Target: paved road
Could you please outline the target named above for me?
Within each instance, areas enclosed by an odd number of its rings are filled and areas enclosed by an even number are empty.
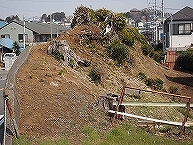
[[[0,71],[0,88],[4,88],[5,87],[6,79],[8,72],[9,71],[1,70]],[[3,91],[0,91],[0,115],[4,115],[4,104]],[[3,138],[4,132],[3,134],[4,130],[4,127],[2,126],[4,125],[0,126],[0,144],[2,144]]]

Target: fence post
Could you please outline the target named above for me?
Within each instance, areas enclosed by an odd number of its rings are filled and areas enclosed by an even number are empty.
[[[11,106],[7,95],[5,95],[7,108],[9,112],[13,125],[16,136],[17,137],[19,137],[20,136],[18,128],[14,115],[14,113]]]
[[[180,132],[180,138],[181,138],[183,133],[185,130],[185,124],[187,121],[188,116],[190,108],[190,100],[189,98],[186,106],[186,113],[184,117],[184,119],[182,123],[182,126]]]
[[[112,126],[114,123],[114,121],[118,111],[119,111],[119,105],[122,103],[124,94],[125,94],[125,90],[126,86],[124,84],[122,90],[119,100],[118,98],[118,103],[116,107],[116,112],[115,110],[114,116],[112,120]]]

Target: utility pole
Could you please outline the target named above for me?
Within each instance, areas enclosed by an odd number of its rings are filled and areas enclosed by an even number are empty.
[[[156,0],[155,1],[154,5],[155,3],[154,8],[154,40],[156,45],[157,41],[157,31],[156,26],[157,28],[156,19],[157,11],[156,13],[157,5]]]
[[[173,49],[172,46],[173,48],[172,44],[173,46],[172,42],[173,44],[172,40],[173,30],[173,22],[172,13],[171,15],[170,28],[170,38],[171,36],[170,40],[171,38],[170,42],[171,50]]]
[[[165,51],[165,39],[164,26],[164,0],[162,0],[162,28],[163,34],[162,38],[163,36],[162,41],[163,51]]]
[[[50,15],[50,21],[51,33],[51,40],[52,38],[52,12]]]
[[[26,35],[25,32],[25,15],[23,15],[23,19],[24,23],[23,21],[24,25],[23,36],[23,47],[25,50],[25,40],[26,42],[25,35]]]

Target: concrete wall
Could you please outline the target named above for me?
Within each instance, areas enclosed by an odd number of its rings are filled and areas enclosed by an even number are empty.
[[[1,29],[0,30],[0,36],[3,35],[8,34],[10,35],[10,39],[15,40],[13,41],[19,42],[18,34],[23,34],[24,30],[24,29],[25,28],[20,25],[14,22],[10,23],[9,25],[7,25]],[[33,42],[33,32],[31,30],[27,29],[25,29],[25,34],[27,34],[27,38],[26,42]]]
[[[173,35],[172,38],[172,47],[176,48],[181,47],[190,46],[191,44],[192,42],[193,44],[193,33],[190,35]],[[171,42],[171,38],[170,37],[170,42]],[[170,43],[170,48],[171,46],[171,45]]]
[[[23,51],[22,52],[14,63],[10,70],[8,74],[6,83],[4,93],[4,95],[7,95],[11,106],[15,117],[16,123],[18,125],[19,125],[20,111],[20,100],[18,99],[18,95],[16,87],[16,76],[18,71],[24,62],[26,61],[31,49],[31,47],[28,47]],[[13,144],[13,136],[9,134],[11,133],[15,134],[15,131],[13,127],[11,118],[10,117],[10,113],[9,115],[8,111],[6,107],[5,113],[6,119],[5,118],[6,122],[5,124],[8,131],[9,130],[6,134],[4,142],[5,142],[4,145],[9,145]]]

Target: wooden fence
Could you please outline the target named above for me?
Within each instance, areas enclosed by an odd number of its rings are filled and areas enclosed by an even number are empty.
[[[191,97],[178,95],[174,94],[170,94],[165,92],[161,92],[150,90],[141,89],[127,86],[123,86],[121,93],[121,94],[118,100],[114,105],[116,105],[116,111],[110,110],[109,111],[110,113],[114,113],[114,116],[112,120],[112,126],[116,117],[116,115],[124,115],[130,117],[132,117],[144,120],[150,121],[161,124],[161,123],[164,124],[172,125],[181,126],[180,135],[181,138],[186,126],[187,127],[188,127],[193,124],[191,123],[187,123],[188,114],[189,114],[190,107],[193,107],[193,104],[190,104],[190,101]],[[168,121],[156,119],[146,117],[142,116],[137,116],[137,115],[120,112],[119,111],[119,106],[121,105],[138,106],[147,106],[145,107],[152,106],[158,107],[163,106],[171,106],[186,107],[186,112],[184,118],[182,122],[178,122]],[[169,102],[169,103],[158,102],[152,103],[154,102],[149,102],[145,103],[141,102],[123,102],[124,94],[125,96],[126,89],[136,90],[138,92],[133,91],[133,93],[140,94],[140,92],[148,92],[165,95],[165,96],[170,97],[176,97],[180,99],[180,100],[183,99],[184,103],[178,103],[174,102],[174,103]]]

